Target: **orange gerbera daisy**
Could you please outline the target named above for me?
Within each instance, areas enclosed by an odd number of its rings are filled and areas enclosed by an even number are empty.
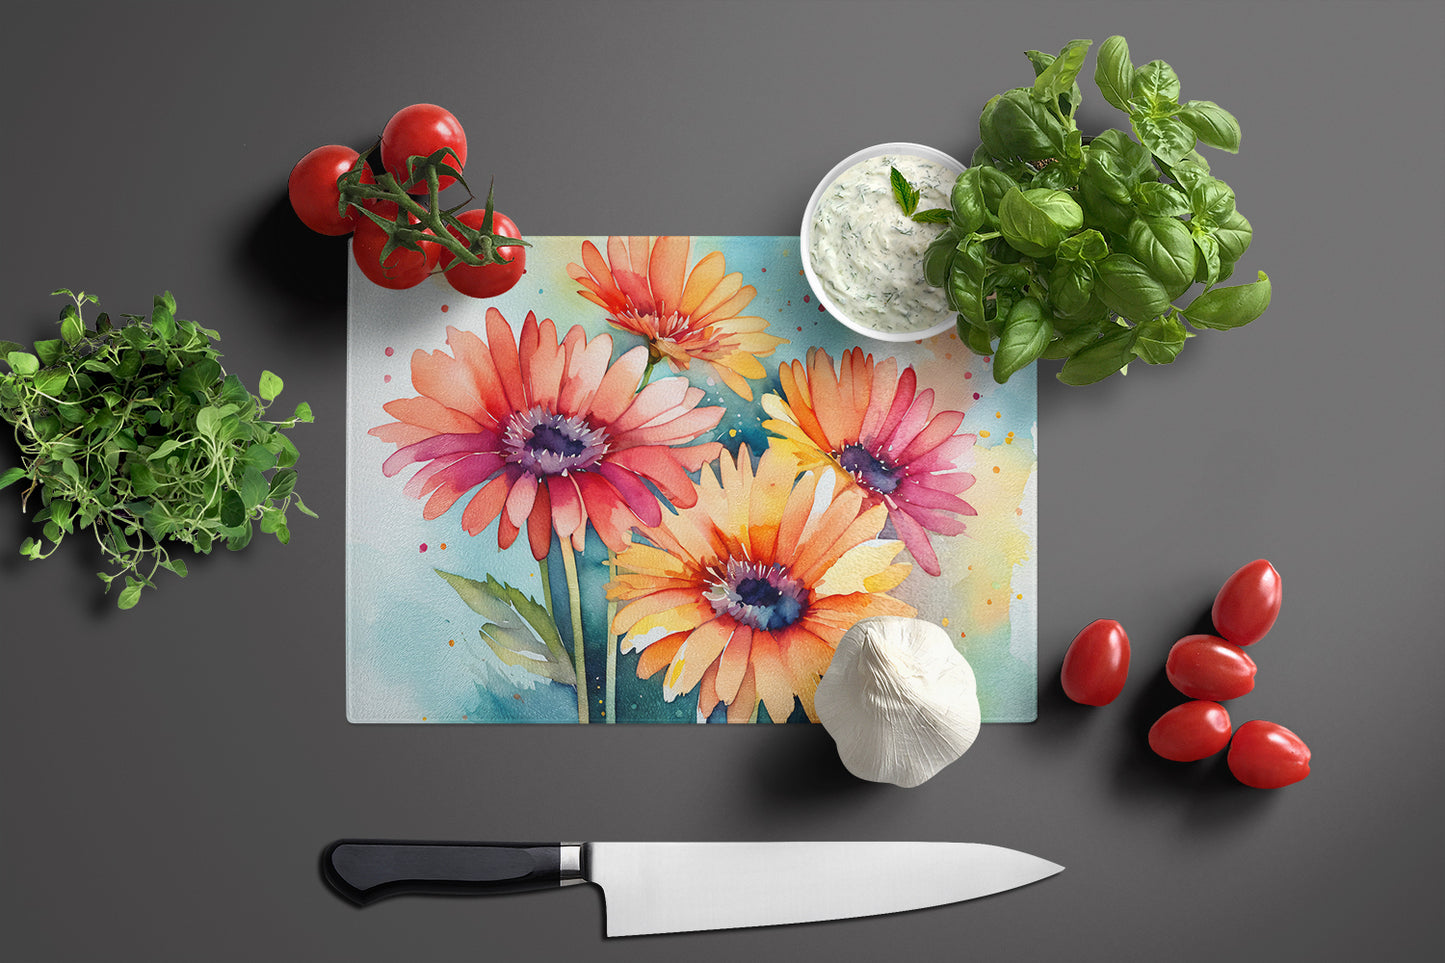
[[[370,434],[398,446],[382,467],[389,478],[415,462],[424,464],[403,488],[411,497],[427,497],[423,517],[439,518],[471,488],[482,486],[463,511],[462,528],[476,536],[499,516],[498,547],[509,548],[525,524],[534,558],[546,558],[554,531],[581,552],[588,522],[614,552],[626,546],[634,525],[659,525],[663,514],[650,482],[678,508],[697,502],[689,474],[724,450],[716,441],[689,445],[718,424],[724,408],[696,406],[705,393],[681,378],[662,379],[637,390],[647,363],[647,351],[639,346],[612,362],[612,338],[605,334],[588,341],[580,325],[572,327],[560,342],[554,323],[529,313],[516,336],[500,312],[490,307],[486,313],[487,344],[471,332],[447,327],[447,342],[453,353],[416,351],[411,358],[412,381],[421,396],[390,401],[383,408],[399,420],[371,429]]]
[[[877,364],[858,347],[844,353],[837,373],[827,352],[816,348],[808,350],[806,364],[797,361],[780,366],[780,381],[786,400],[770,393],[761,400],[764,410],[774,417],[763,425],[781,437],[772,444],[794,456],[800,471],[827,467],[863,491],[866,505],[885,505],[891,524],[915,560],[928,574],[938,576],[942,570],[928,532],[954,536],[966,530],[961,517],[978,514],[959,494],[975,484],[975,476],[960,470],[976,439],[973,434],[955,434],[965,415],[949,410],[933,414],[933,389],[917,390],[917,377],[911,365],[898,374],[898,361],[890,357]]]
[[[610,324],[646,338],[652,363],[665,358],[675,373],[686,370],[694,359],[710,364],[724,383],[740,396],[750,401],[754,397],[746,378],[761,378],[767,373],[757,358],[771,354],[786,339],[765,333],[768,325],[764,318],[740,315],[756,294],[755,287],[742,285],[740,273],[726,274],[723,254],[712,251],[686,273],[691,238],[663,236],[654,240],[650,237],[608,237],[606,261],[591,240],[582,245],[582,265],[568,264],[568,275],[584,287],[577,293],[608,311]]]
[[[608,585],[608,597],[625,602],[611,625],[615,634],[625,634],[623,652],[640,650],[638,677],[647,678],[666,668],[663,684],[666,701],[698,687],[699,712],[706,717],[722,702],[730,722],[748,721],[760,700],[775,723],[787,720],[797,697],[809,719],[816,722],[813,695],[842,635],[861,618],[882,614],[914,615],[913,607],[886,594],[905,578],[911,566],[892,561],[903,546],[895,540],[877,540],[887,514],[882,505],[866,509],[862,492],[853,486],[836,493],[827,475],[797,474],[793,460],[772,449],[765,450],[755,470],[747,446],[742,446],[736,460],[721,455],[716,477],[710,465],[702,471],[697,504],[638,532],[652,544],[634,543],[616,557],[620,574]]]

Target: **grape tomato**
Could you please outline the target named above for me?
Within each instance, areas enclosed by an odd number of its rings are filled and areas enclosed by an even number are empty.
[[[1196,761],[1218,753],[1230,742],[1231,723],[1227,710],[1215,701],[1196,700],[1177,706],[1163,714],[1153,725],[1148,734],[1148,743],[1154,752],[1165,759],[1182,762]]]
[[[1240,697],[1253,690],[1257,667],[1252,658],[1239,647],[1215,636],[1201,634],[1186,636],[1175,643],[1166,659],[1166,675],[1173,686],[1189,698],[1219,702]]]
[[[1061,672],[1061,681],[1066,695],[1075,702],[1095,706],[1107,705],[1117,698],[1126,682],[1130,658],[1129,638],[1123,627],[1116,620],[1100,619],[1091,623],[1078,633],[1066,653]]]
[[[1278,571],[1266,559],[1258,559],[1242,567],[1230,576],[1218,593],[1212,607],[1212,618],[1216,631],[1226,640],[1240,646],[1246,646],[1256,643],[1266,635],[1274,624],[1280,611],[1282,598],[1282,583]]]

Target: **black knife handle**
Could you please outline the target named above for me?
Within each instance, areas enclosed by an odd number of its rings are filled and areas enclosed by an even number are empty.
[[[361,906],[385,897],[407,894],[448,895],[482,895],[520,892],[553,888],[580,879],[580,867],[563,872],[561,843],[435,842],[345,839],[330,844],[322,853],[322,872],[326,882],[347,899]]]

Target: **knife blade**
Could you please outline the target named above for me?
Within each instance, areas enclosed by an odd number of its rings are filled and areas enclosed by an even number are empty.
[[[953,842],[642,842],[540,843],[436,842],[346,839],[328,845],[322,856],[323,877],[339,894],[362,906],[391,895],[512,893],[589,882],[603,889],[608,937],[800,923],[893,913],[963,901],[1024,886],[1061,872],[1064,867],[1017,850],[985,844]]]

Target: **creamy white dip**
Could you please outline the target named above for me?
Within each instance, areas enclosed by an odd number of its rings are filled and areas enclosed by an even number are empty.
[[[896,167],[921,195],[917,211],[948,207],[957,172],[936,162],[917,157],[891,154],[865,160],[843,172],[823,193],[811,221],[811,266],[828,296],[848,319],[862,326],[885,332],[921,331],[934,326],[950,314],[943,289],[927,285],[921,261],[927,247],[948,225],[915,222],[902,209],[893,195],[889,170]]]

